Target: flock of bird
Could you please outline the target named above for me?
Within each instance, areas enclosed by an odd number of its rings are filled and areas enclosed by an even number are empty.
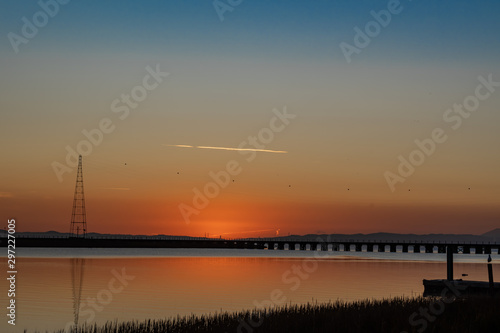
[[[177,175],[180,175],[180,172],[177,172]],[[290,188],[293,186],[291,185],[287,186]],[[350,188],[347,188],[347,191],[350,191]],[[232,182],[234,183],[235,181],[233,178]],[[468,186],[468,190],[471,190],[470,186],[469,188]],[[124,163],[125,167],[127,164],[128,163]],[[411,191],[411,189],[408,189],[408,191]]]

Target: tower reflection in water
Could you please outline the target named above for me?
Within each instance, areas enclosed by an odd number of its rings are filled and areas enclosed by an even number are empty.
[[[79,314],[81,298],[83,280],[85,267],[85,263],[86,259],[82,258],[71,258],[71,271],[72,281],[73,299],[74,321],[73,330],[75,333],[79,323]]]

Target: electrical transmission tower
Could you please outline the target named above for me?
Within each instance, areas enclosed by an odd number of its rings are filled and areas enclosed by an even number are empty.
[[[80,237],[85,238],[87,229],[85,203],[83,183],[82,161],[82,157],[80,154],[79,159],[76,183],[73,204],[71,222],[70,233],[70,237]]]

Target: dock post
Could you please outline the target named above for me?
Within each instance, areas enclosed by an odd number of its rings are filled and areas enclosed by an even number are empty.
[[[493,272],[491,261],[491,255],[489,255],[488,260],[488,268],[489,286],[491,292],[495,291],[494,290],[494,287]]]
[[[492,264],[490,263],[489,262],[488,267],[489,284],[489,285],[492,290],[494,287],[493,275]]]
[[[449,245],[446,247],[447,255],[447,280],[449,281],[453,281],[453,247]]]

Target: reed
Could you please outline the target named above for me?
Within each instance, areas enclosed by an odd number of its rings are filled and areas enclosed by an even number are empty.
[[[413,326],[409,323],[411,315],[436,304],[439,298],[417,297],[415,298],[397,298],[382,300],[367,300],[350,302],[340,301],[325,303],[312,303],[301,305],[289,305],[265,309],[256,309],[232,313],[219,313],[198,316],[194,315],[165,319],[123,322],[108,322],[102,325],[89,325],[78,328],[75,332],[82,333],[113,333],[208,332],[271,332],[276,333],[329,332],[368,332],[399,333],[403,331],[410,332],[466,332],[471,333],[500,332],[500,298],[476,297],[457,299],[445,306],[444,310],[437,315],[431,315],[434,320],[428,320],[425,326],[421,323]],[[54,333],[63,333],[65,330],[59,330]]]

